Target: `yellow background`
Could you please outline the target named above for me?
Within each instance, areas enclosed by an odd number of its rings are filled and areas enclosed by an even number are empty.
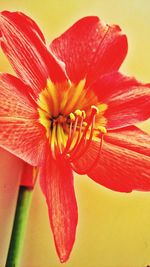
[[[130,194],[123,194],[110,191],[96,184],[86,177],[75,175],[75,186],[79,211],[79,221],[77,229],[76,241],[69,261],[64,265],[67,267],[146,267],[150,262],[150,193],[135,192]],[[119,24],[127,34],[129,43],[129,50],[128,55],[121,69],[125,73],[129,75],[134,75],[144,82],[150,81],[150,0],[47,0],[39,0],[35,1],[27,0],[0,0],[0,9],[21,10],[34,18],[40,26],[44,33],[48,42],[66,30],[70,25],[83,16],[92,15],[97,15],[105,21],[109,23]],[[28,225],[27,233],[21,267],[58,267],[62,266],[57,258],[49,225],[46,202],[37,184],[34,194]],[[11,68],[8,64],[4,56],[0,52],[0,71],[12,72]],[[145,123],[141,126],[148,131],[150,127],[150,123]]]

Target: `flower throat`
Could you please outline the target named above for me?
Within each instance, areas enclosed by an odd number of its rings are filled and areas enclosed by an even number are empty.
[[[74,159],[79,158],[82,154],[86,152],[90,144],[93,139],[99,139],[102,144],[102,136],[107,133],[105,126],[106,122],[103,114],[106,109],[107,108],[105,104],[99,104],[95,95],[84,89],[85,82],[80,82],[76,88],[67,86],[62,89],[64,89],[63,94],[53,84],[49,84],[41,93],[39,97],[38,104],[39,117],[40,123],[44,126],[46,130],[46,134],[50,145],[53,158],[63,157],[67,158],[71,161]],[[92,103],[96,103],[96,105],[92,105]]]

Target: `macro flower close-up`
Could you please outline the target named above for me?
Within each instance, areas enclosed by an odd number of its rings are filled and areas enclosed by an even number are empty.
[[[1,48],[15,71],[16,76],[6,73],[0,73],[0,146],[21,159],[27,163],[26,168],[31,173],[22,180],[21,185],[33,188],[37,177],[40,181],[41,188],[46,199],[51,227],[57,252],[61,262],[67,262],[75,240],[78,213],[74,187],[74,172],[81,175],[86,174],[91,179],[97,183],[112,190],[120,192],[130,192],[134,190],[150,191],[150,136],[138,128],[135,124],[148,119],[150,115],[150,84],[145,84],[132,77],[123,75],[119,69],[128,51],[127,37],[118,25],[108,25],[95,16],[84,17],[78,21],[64,33],[47,45],[44,37],[38,26],[31,18],[20,12],[2,11],[0,15],[0,42]]]

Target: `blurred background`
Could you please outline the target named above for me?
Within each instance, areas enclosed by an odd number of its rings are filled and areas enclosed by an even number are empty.
[[[79,213],[79,221],[77,229],[76,241],[69,260],[64,266],[69,267],[145,267],[150,264],[150,193],[135,192],[128,194],[123,194],[110,191],[96,184],[85,176],[81,176],[75,175],[75,184]],[[150,0],[144,0],[72,0],[0,0],[0,9],[17,10],[24,12],[33,18],[40,26],[46,38],[48,43],[54,38],[59,35],[81,17],[89,15],[96,15],[103,19],[107,23],[120,25],[128,37],[129,49],[127,57],[120,70],[126,74],[136,76],[139,80],[150,83]],[[58,267],[63,266],[59,262],[54,246],[52,235],[50,230],[46,202],[37,183],[34,193],[28,224],[21,267]],[[10,160],[10,155],[5,154],[6,160],[1,169],[0,178],[2,182],[5,176],[5,187],[5,197],[0,199],[7,199],[7,205],[0,206],[0,238],[4,240],[3,247],[1,240],[0,250],[0,265],[3,267],[5,257],[8,245],[8,241],[14,212],[14,208],[17,192],[18,178],[15,171],[10,173],[10,161],[15,162],[14,169],[18,167],[18,161],[14,158]],[[0,52],[0,72],[13,72],[2,52]],[[138,126],[150,133],[150,122],[144,122]],[[15,184],[8,188],[10,179]],[[3,157],[3,151],[0,155],[0,162]],[[5,165],[7,160],[7,168]]]

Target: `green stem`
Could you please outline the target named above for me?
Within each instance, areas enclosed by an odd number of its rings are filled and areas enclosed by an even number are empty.
[[[29,213],[29,209],[31,201],[32,193],[33,190],[26,187],[21,186],[19,192],[17,203],[16,211],[13,228],[11,237],[9,249],[6,263],[6,267],[19,267],[22,251],[25,233],[27,222],[28,215]]]

